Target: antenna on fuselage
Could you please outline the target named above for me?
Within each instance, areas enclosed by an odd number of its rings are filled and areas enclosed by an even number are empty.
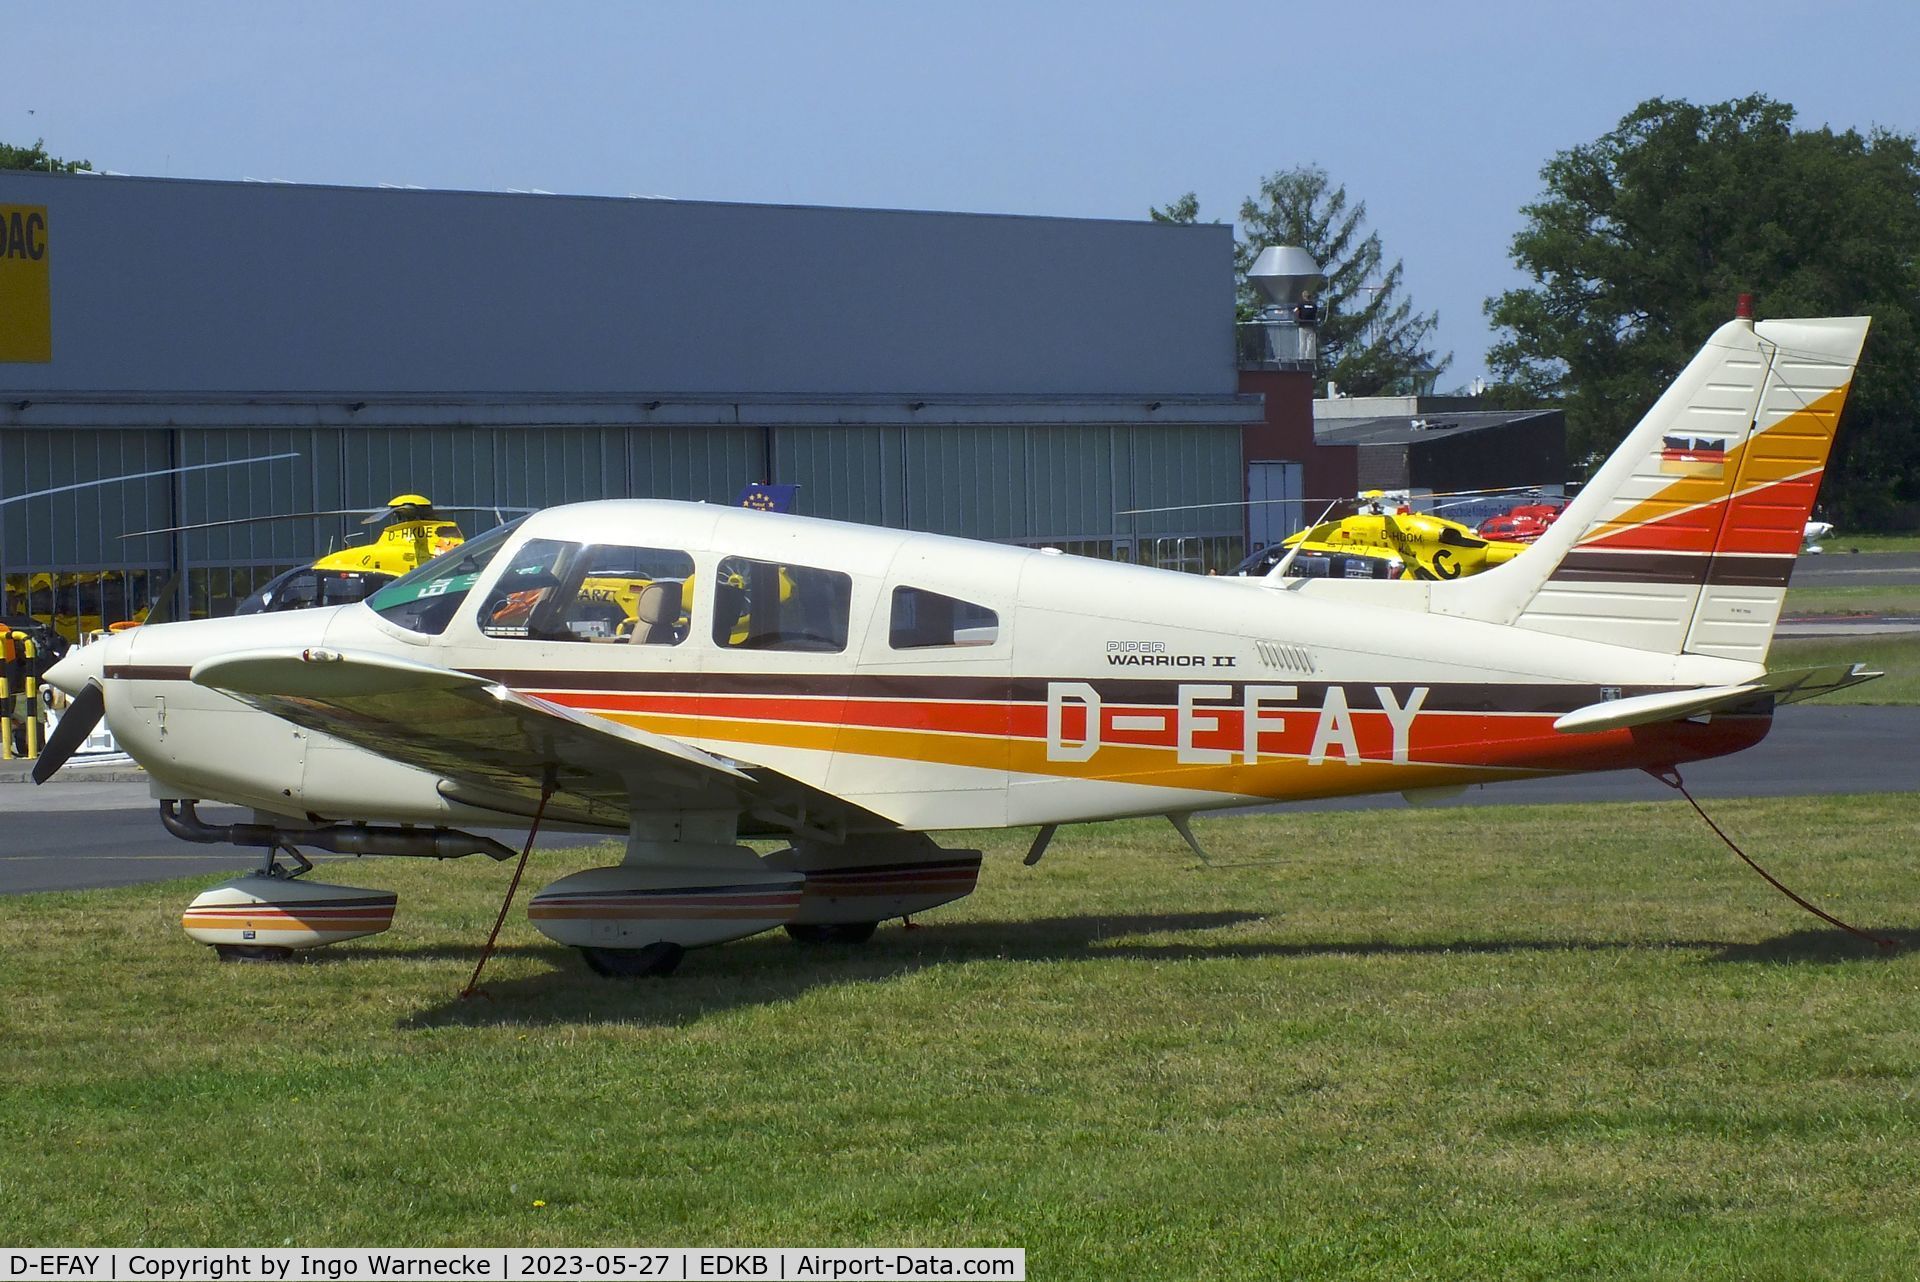
[[[1343,500],[1336,499],[1330,502],[1320,515],[1302,533],[1298,541],[1288,549],[1279,562],[1268,574],[1265,578],[1275,581],[1277,585],[1284,587],[1286,574],[1298,554],[1304,547],[1312,530],[1324,523],[1334,510]]]

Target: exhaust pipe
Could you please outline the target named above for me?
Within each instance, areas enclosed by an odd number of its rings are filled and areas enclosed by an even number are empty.
[[[514,859],[517,852],[492,839],[459,830],[372,826],[363,824],[336,824],[312,828],[284,828],[269,824],[239,823],[228,825],[207,824],[197,816],[195,800],[160,802],[160,820],[172,835],[188,842],[274,848],[284,845],[355,855],[377,855],[450,859],[481,852],[496,860]]]

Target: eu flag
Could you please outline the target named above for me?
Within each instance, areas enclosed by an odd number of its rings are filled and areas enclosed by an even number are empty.
[[[764,511],[787,513],[792,511],[798,484],[777,484],[755,483],[745,486],[736,499],[735,506]]]

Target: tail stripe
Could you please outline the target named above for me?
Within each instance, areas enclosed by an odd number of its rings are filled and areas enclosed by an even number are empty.
[[[1794,561],[1788,556],[1646,551],[1575,551],[1553,573],[1552,582],[1682,584],[1695,587],[1716,584],[1785,587]]]

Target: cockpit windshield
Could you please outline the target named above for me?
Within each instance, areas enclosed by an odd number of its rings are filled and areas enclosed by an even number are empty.
[[[417,633],[440,635],[478,579],[520,522],[516,521],[495,528],[458,546],[379,590],[367,601],[371,608],[390,622]]]

